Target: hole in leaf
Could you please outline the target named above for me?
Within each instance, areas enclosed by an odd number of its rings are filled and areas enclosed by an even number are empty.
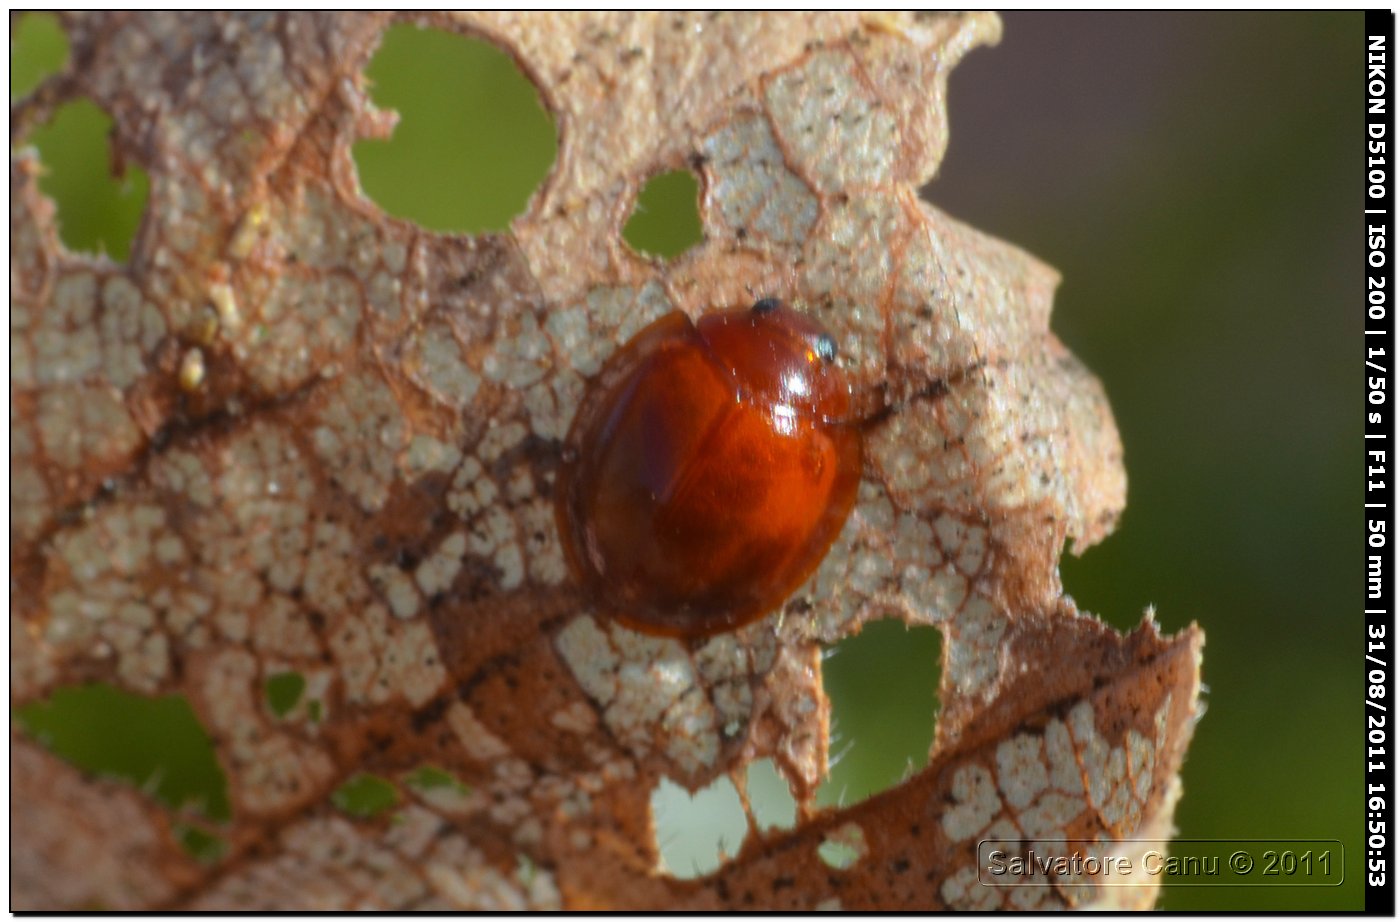
[[[637,252],[669,259],[679,255],[704,239],[698,208],[699,185],[695,175],[687,170],[676,170],[654,176],[639,193],[634,209],[622,232],[625,241]]]
[[[11,36],[10,87],[11,99],[15,100],[29,93],[44,80],[63,69],[70,51],[67,38],[56,16],[51,13],[28,13],[21,16]]]
[[[365,194],[388,213],[439,231],[486,232],[507,230],[511,220],[522,212],[554,162],[558,146],[553,120],[543,107],[534,84],[521,73],[512,58],[491,43],[436,30],[398,24],[388,29],[366,72],[371,82],[370,97],[379,108],[395,110],[401,117],[389,141],[367,140],[355,144],[352,152]]]
[[[863,829],[855,823],[848,823],[829,832],[818,847],[818,855],[826,865],[838,870],[845,870],[851,867],[868,852]]]
[[[103,684],[58,688],[49,699],[19,707],[14,715],[28,733],[55,754],[86,772],[119,778],[151,792],[155,798],[169,807],[193,809],[214,820],[229,818],[226,779],[214,755],[212,744],[185,697],[176,695],[147,698]]]
[[[404,778],[407,784],[418,790],[426,792],[438,790],[445,790],[462,795],[470,794],[470,788],[450,772],[432,765],[422,765]]]
[[[149,183],[145,171],[128,163],[121,175],[114,175],[114,159],[111,147],[112,120],[89,100],[78,100],[62,105],[48,122],[35,128],[27,140],[38,149],[43,168],[39,181],[40,190],[57,204],[58,232],[63,244],[72,250],[109,254],[115,260],[126,260],[146,204]]]
[[[728,777],[721,777],[692,795],[668,778],[662,778],[651,795],[651,809],[661,872],[680,879],[697,878],[713,872],[738,851],[747,833],[748,824],[737,790]]]
[[[761,759],[749,764],[746,771],[745,780],[748,795],[756,826],[761,830],[777,828],[792,828],[796,822],[796,802],[786,781],[779,772],[771,759]]]
[[[516,879],[528,890],[534,882],[538,873],[538,868],[534,861],[527,855],[523,853],[517,853]]]
[[[272,675],[266,679],[264,686],[268,706],[277,717],[285,717],[299,702],[306,686],[305,678],[299,673],[292,671]]]
[[[202,863],[209,864],[216,863],[227,852],[227,842],[219,836],[197,827],[178,823],[174,828],[175,835],[183,848],[189,855]]]
[[[941,643],[939,631],[932,627],[907,627],[902,621],[889,620],[867,623],[859,633],[827,650],[823,662],[823,683],[832,707],[831,771],[816,795],[820,805],[852,805],[898,783],[909,774],[926,766],[935,726]]]
[[[398,791],[390,781],[382,777],[367,773],[360,773],[350,778],[332,793],[331,802],[341,811],[358,818],[371,818],[395,806],[398,802]]]

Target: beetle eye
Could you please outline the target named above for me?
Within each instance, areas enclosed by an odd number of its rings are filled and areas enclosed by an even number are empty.
[[[751,309],[754,314],[761,315],[770,313],[777,310],[782,305],[778,298],[764,298],[755,302]]]
[[[835,360],[837,353],[837,346],[835,340],[828,334],[823,333],[817,338],[815,347],[817,355],[824,361],[829,363]]]

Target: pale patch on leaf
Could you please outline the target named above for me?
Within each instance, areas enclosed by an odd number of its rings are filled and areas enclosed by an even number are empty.
[[[1047,330],[1056,273],[1021,251],[953,221],[916,197],[946,148],[945,78],[967,49],[999,38],[990,15],[433,14],[417,22],[497,42],[535,83],[561,139],[554,169],[506,235],[440,236],[384,215],[360,194],[349,150],[358,139],[386,136],[394,118],[369,106],[362,72],[391,17],[369,14],[64,15],[73,66],[11,107],[12,706],[84,680],[189,699],[227,775],[232,819],[212,830],[131,787],[83,776],[21,738],[12,743],[15,908],[544,909],[1051,908],[1105,900],[1073,880],[1005,890],[977,885],[975,842],[1009,833],[1103,841],[1169,832],[1182,757],[1196,718],[1201,632],[1163,638],[1152,622],[1121,636],[1064,599],[1055,566],[1067,540],[1078,550],[1109,534],[1126,498],[1119,439],[1101,386]],[[630,333],[664,312],[746,303],[759,295],[785,297],[830,327],[855,386],[888,410],[871,432],[859,504],[823,565],[779,613],[735,633],[692,645],[646,637],[596,619],[565,568],[550,497],[563,437],[589,377]],[[943,630],[942,710],[928,768],[852,808],[821,811],[812,802],[827,767],[829,705],[821,687],[820,647],[889,616]],[[150,174],[147,212],[125,265],[64,249],[25,134],[80,93],[113,118],[116,156]],[[681,881],[660,872],[648,797],[664,777],[696,790],[734,778],[748,827],[707,876]],[[650,176],[691,168],[699,177],[702,241],[670,261],[642,258],[621,237],[629,212]],[[748,765],[769,758],[796,801],[796,826],[755,819],[741,783]],[[228,843],[195,861],[178,841],[191,823]],[[346,792],[368,776],[394,794],[366,806]],[[1147,882],[1106,899],[1146,907],[1156,896]],[[304,686],[270,701],[268,679],[296,674]]]

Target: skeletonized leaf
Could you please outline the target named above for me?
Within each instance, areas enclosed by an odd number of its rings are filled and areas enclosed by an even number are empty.
[[[222,857],[201,865],[178,848],[169,812],[141,792],[82,776],[21,738],[12,744],[15,907],[364,908],[568,907],[909,908],[1084,905],[1109,899],[1150,906],[1151,884],[1106,896],[1067,879],[1016,889],[979,886],[973,852],[979,839],[1167,836],[1180,764],[1196,717],[1200,631],[1164,639],[1150,621],[1125,637],[1073,608],[1055,569],[1066,540],[1079,550],[1109,534],[1125,500],[1120,444],[1101,386],[1047,330],[1055,273],[1021,251],[949,219],[917,197],[946,147],[945,77],[965,51],[1000,34],[994,16],[604,14],[426,16],[421,23],[487,37],[515,56],[558,123],[560,146],[553,172],[506,236],[439,236],[383,214],[359,192],[350,145],[389,132],[393,119],[368,105],[361,73],[389,19],[371,14],[67,15],[72,67],[11,110],[16,140],[63,100],[86,94],[114,118],[117,153],[150,174],[148,214],[125,266],[65,251],[31,151],[11,153],[13,705],[94,679],[142,694],[185,694],[213,741],[233,806]],[[788,298],[835,333],[855,386],[888,408],[871,432],[858,507],[818,573],[776,614],[736,633],[690,644],[639,635],[595,616],[564,566],[550,494],[564,436],[587,380],[620,342],[664,312],[746,303],[759,294]],[[856,807],[823,812],[811,800],[828,764],[828,705],[821,688],[820,647],[890,615],[944,631],[943,711],[928,769]],[[695,788],[772,756],[800,804],[796,829],[750,833],[714,875],[681,881],[659,871],[648,799],[662,777]],[[701,175],[704,242],[667,264],[638,257],[620,238],[632,201],[650,175],[689,165]],[[347,780],[373,776],[380,807],[345,809]],[[304,681],[272,710],[266,684],[294,672]],[[831,842],[846,856],[835,869],[822,852]]]

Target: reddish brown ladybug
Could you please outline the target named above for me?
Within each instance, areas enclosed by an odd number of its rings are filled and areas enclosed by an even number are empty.
[[[678,311],[655,321],[618,350],[591,384],[572,425],[557,486],[556,515],[570,565],[605,613],[643,632],[699,638],[737,628],[773,610],[812,573],[839,532],[854,503],[862,467],[860,430],[849,422],[850,388],[835,363],[835,341],[813,320],[770,298],[750,307],[708,313],[695,323]]]

